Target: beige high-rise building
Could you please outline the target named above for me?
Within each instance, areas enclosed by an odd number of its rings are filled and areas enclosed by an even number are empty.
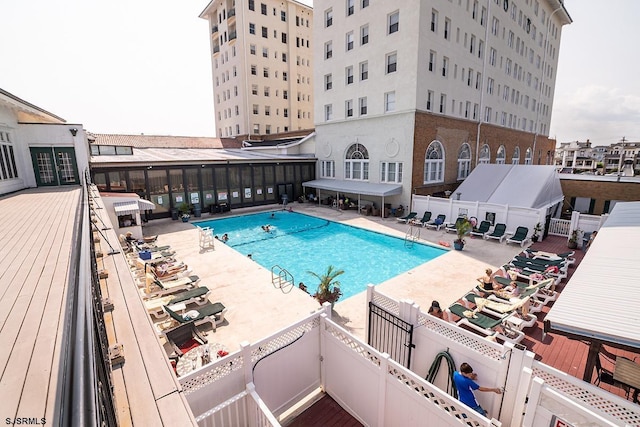
[[[271,0],[212,0],[199,16],[209,21],[215,117],[218,138],[249,134],[250,139],[262,135],[313,128],[313,81],[312,8],[301,3],[288,0],[277,1]]]

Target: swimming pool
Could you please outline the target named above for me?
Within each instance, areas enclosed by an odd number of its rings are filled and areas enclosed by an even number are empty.
[[[301,282],[307,285],[311,293],[315,292],[318,280],[307,272],[324,273],[329,265],[345,271],[338,277],[343,295],[342,300],[365,290],[368,283],[378,284],[444,254],[446,250],[419,243],[406,246],[403,239],[295,212],[280,211],[251,214],[228,218],[195,222],[196,226],[214,228],[214,234],[220,237],[227,233],[229,239],[227,244],[245,256],[251,254],[253,261],[270,270],[275,264],[287,270],[293,275],[296,285]],[[268,232],[262,229],[266,225],[270,225]]]

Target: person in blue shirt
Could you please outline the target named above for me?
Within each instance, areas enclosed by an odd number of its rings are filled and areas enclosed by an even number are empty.
[[[455,385],[458,391],[459,400],[479,413],[486,417],[488,416],[486,411],[478,404],[473,393],[474,390],[485,392],[494,392],[498,394],[502,393],[501,388],[491,388],[479,386],[475,381],[477,378],[477,374],[473,372],[473,368],[467,363],[462,363],[460,367],[460,371],[455,371],[453,377]]]

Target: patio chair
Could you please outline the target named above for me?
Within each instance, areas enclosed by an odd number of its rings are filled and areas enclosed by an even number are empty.
[[[501,244],[507,235],[505,235],[506,231],[506,224],[501,223],[497,223],[494,228],[493,232],[491,233],[486,233],[484,236],[485,239],[493,239],[498,240]]]
[[[208,296],[210,293],[210,289],[204,286],[188,290],[182,291],[177,293],[165,296],[153,298],[144,301],[144,303],[148,313],[157,319],[164,317],[166,313],[163,309],[163,305],[172,306],[176,304],[183,304],[187,305],[192,304],[202,305],[208,303]]]
[[[207,343],[206,337],[198,331],[195,323],[191,321],[165,332],[165,336],[173,351],[169,358],[180,357],[183,355],[183,351],[181,347],[189,346],[189,344],[196,344],[203,345]]]
[[[524,256],[531,259],[535,259],[553,261],[561,261],[569,265],[574,264],[577,260],[572,256],[575,255],[575,251],[556,254],[542,251],[538,251],[528,248],[523,252]]]
[[[485,234],[490,230],[491,224],[489,221],[483,220],[480,224],[478,228],[471,231],[470,234],[475,236],[479,236],[483,238],[484,238]]]
[[[535,325],[537,321],[537,317],[526,307],[528,312],[526,315],[517,313],[525,306],[529,304],[531,297],[527,296],[516,301],[507,301],[480,297],[476,293],[470,292],[462,298],[469,309],[470,304],[473,304],[479,308],[481,312],[485,312],[495,317],[499,317],[509,313],[514,313],[513,318],[509,317],[506,321],[516,329],[521,330]]]
[[[195,275],[168,281],[163,281],[156,279],[152,274],[147,273],[145,280],[145,286],[141,291],[143,295],[143,299],[148,299],[161,296],[165,296],[169,294],[174,294],[178,292],[194,288],[200,280],[199,276]]]
[[[518,343],[524,338],[525,334],[521,331],[514,330],[504,321],[509,317],[514,315],[510,313],[497,317],[493,317],[483,313],[470,310],[458,303],[454,303],[446,309],[446,311],[449,321],[459,326],[465,324],[474,326],[489,335],[493,335],[507,341]],[[455,323],[452,319],[452,313],[461,319]]]
[[[441,227],[445,224],[446,217],[447,216],[443,214],[439,214],[434,220],[425,224],[424,226],[428,228],[432,228],[439,231]]]
[[[529,240],[527,236],[528,232],[528,228],[523,226],[518,226],[514,235],[506,239],[506,243],[515,243],[520,244],[521,247],[523,247],[525,243]]]
[[[456,233],[458,224],[462,223],[467,218],[462,217],[458,217],[455,223],[450,223],[445,226],[445,231],[447,232],[451,232]]]
[[[599,353],[595,360],[595,367],[597,376],[595,382],[594,380],[594,385],[599,386],[600,383],[604,383],[610,385],[621,388],[625,391],[627,400],[629,397],[630,389],[628,385],[622,383],[615,380],[611,371],[607,370],[602,367],[602,363],[600,359],[600,355]]]
[[[411,212],[405,216],[398,218],[397,219],[398,222],[402,222],[407,223],[412,220],[417,216],[417,212]]]
[[[222,303],[218,302],[201,306],[196,310],[189,310],[185,315],[181,315],[172,310],[167,306],[163,307],[167,314],[175,321],[181,325],[190,322],[194,322],[196,326],[199,326],[206,323],[210,323],[214,331],[216,330],[218,325],[224,322],[227,309]]]
[[[427,223],[430,221],[432,214],[430,211],[425,211],[422,218],[417,220],[417,223],[422,226],[424,227],[426,223]]]

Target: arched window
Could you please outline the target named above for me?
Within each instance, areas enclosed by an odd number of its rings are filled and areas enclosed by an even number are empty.
[[[496,164],[503,164],[505,163],[506,151],[504,145],[502,145],[498,148],[496,158]]]
[[[491,156],[490,155],[490,150],[489,146],[487,144],[483,145],[480,151],[478,162],[480,164],[489,164]]]
[[[516,146],[513,153],[512,162],[510,162],[514,165],[518,165],[520,161],[520,150],[518,146]]]
[[[427,149],[425,159],[424,180],[424,184],[431,183],[443,182],[444,170],[444,150],[442,145],[438,140],[433,140]]]
[[[458,169],[457,180],[463,180],[469,175],[471,162],[471,150],[469,144],[465,142],[462,145],[458,153]]]
[[[358,143],[354,143],[347,150],[345,158],[345,179],[360,180],[368,180],[369,166],[369,156],[366,147]]]
[[[525,156],[524,164],[527,165],[531,165],[532,163],[532,150],[530,147],[526,149]]]

